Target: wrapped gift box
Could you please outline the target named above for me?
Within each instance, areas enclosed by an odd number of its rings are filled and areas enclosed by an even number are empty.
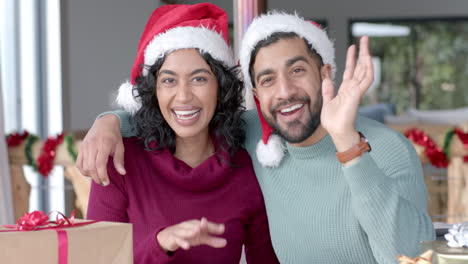
[[[441,240],[436,240],[434,241],[425,241],[421,242],[421,252],[424,252],[429,249],[434,251],[433,264],[468,264],[468,248],[452,248],[447,245],[447,241]]]
[[[5,264],[28,264],[32,263],[39,264],[80,264],[84,263],[103,264],[122,264],[133,263],[132,224],[105,222],[97,222],[88,225],[60,228],[65,231],[68,239],[67,252],[68,258],[64,261],[59,261],[59,247],[57,230],[53,229],[32,231],[22,231],[0,232],[0,263]],[[8,228],[0,226],[0,230],[7,230]]]

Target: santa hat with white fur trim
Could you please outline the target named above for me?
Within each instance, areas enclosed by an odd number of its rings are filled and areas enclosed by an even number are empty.
[[[153,65],[158,59],[163,58],[166,54],[179,49],[196,48],[202,53],[208,53],[215,59],[222,62],[228,68],[235,66],[235,61],[232,52],[229,46],[228,29],[228,17],[225,11],[215,5],[208,3],[191,5],[167,5],[157,8],[152,14],[147,23],[140,39],[136,57],[132,68],[130,81],[124,83],[120,86],[116,102],[132,115],[142,106],[134,87],[136,78],[141,75],[145,76],[149,73],[147,67]]]
[[[317,23],[306,20],[296,14],[290,14],[274,12],[255,18],[245,34],[242,41],[240,52],[240,63],[244,79],[245,87],[248,89],[254,86],[250,78],[249,69],[252,53],[259,42],[266,39],[274,33],[281,32],[292,32],[305,39],[322,58],[324,64],[330,64],[333,78],[336,72],[335,53],[333,42],[329,38],[326,32]],[[265,167],[278,167],[284,155],[285,149],[283,140],[280,136],[273,134],[273,130],[266,121],[261,112],[258,100],[254,98],[261,124],[262,130],[262,138],[257,145],[256,153],[258,161]]]

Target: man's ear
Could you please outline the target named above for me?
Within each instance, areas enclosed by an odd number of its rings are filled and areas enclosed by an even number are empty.
[[[321,67],[320,72],[322,80],[326,79],[329,78],[327,79],[332,79],[332,70],[330,64],[326,64]]]
[[[257,93],[257,89],[254,87],[252,87],[252,92],[254,97],[257,98],[258,101]]]

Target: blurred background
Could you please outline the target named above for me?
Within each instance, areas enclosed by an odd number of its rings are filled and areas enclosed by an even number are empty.
[[[426,182],[430,195],[429,210],[435,222],[454,222],[468,219],[468,186],[468,150],[464,147],[461,134],[468,132],[468,40],[468,2],[463,0],[442,1],[430,0],[403,1],[361,0],[340,1],[270,0],[193,1],[127,0],[0,0],[0,85],[3,101],[0,129],[5,135],[26,130],[40,138],[37,144],[24,142],[21,146],[11,147],[0,152],[3,162],[0,166],[0,222],[10,223],[26,210],[57,210],[68,214],[75,207],[83,217],[86,206],[86,190],[89,180],[79,176],[73,168],[73,151],[98,114],[116,108],[114,101],[118,86],[129,77],[139,38],[148,17],[156,7],[169,3],[188,4],[211,1],[227,11],[232,25],[232,43],[235,49],[252,18],[256,15],[274,9],[298,13],[305,18],[317,21],[326,28],[335,42],[338,70],[336,83],[341,81],[347,47],[363,35],[371,35],[371,47],[374,58],[376,80],[362,102],[361,113],[404,133],[412,129],[420,129],[425,137],[433,138],[433,146],[427,140],[415,145],[424,165]],[[63,132],[69,133],[75,141],[57,150],[56,166],[47,177],[43,177],[28,165],[28,154],[36,158],[45,139]],[[436,145],[449,161],[447,166],[442,166],[426,153]]]

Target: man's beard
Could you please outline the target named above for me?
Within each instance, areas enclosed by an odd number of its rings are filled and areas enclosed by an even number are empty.
[[[275,106],[270,109],[270,116],[268,116],[263,113],[263,115],[268,124],[273,128],[275,134],[277,134],[283,138],[290,143],[298,143],[302,142],[311,136],[316,130],[321,123],[320,118],[321,114],[321,110],[323,102],[321,94],[321,91],[319,91],[317,97],[317,102],[313,105],[313,109],[311,109],[311,100],[309,96],[299,97],[295,96],[287,99]],[[300,103],[304,104],[304,111],[309,111],[309,119],[304,122],[303,124],[300,120],[296,120],[286,123],[286,127],[282,127],[278,124],[277,115],[277,109],[286,105],[292,104],[293,103]],[[290,130],[299,130],[300,132],[293,135]]]

